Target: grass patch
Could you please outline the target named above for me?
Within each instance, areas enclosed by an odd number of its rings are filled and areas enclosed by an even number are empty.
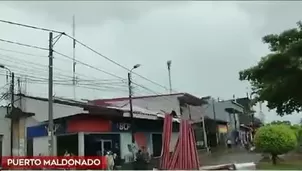
[[[261,162],[257,164],[257,169],[260,170],[302,170],[302,161],[300,160],[296,160],[294,161],[283,161],[276,164],[278,165],[274,165],[270,162]]]

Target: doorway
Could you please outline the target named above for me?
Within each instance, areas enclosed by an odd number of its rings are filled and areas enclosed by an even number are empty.
[[[66,151],[77,156],[78,154],[78,143],[79,145],[78,138],[78,134],[71,134],[67,135],[61,135],[57,136],[56,141],[57,139],[57,155],[60,156],[64,156],[64,155]]]
[[[160,156],[161,155],[162,143],[162,134],[152,134],[152,140],[153,152],[153,156],[156,157]]]
[[[85,153],[85,157],[86,156],[105,155],[107,151],[114,151],[119,157],[120,155],[120,135],[118,134],[84,134]]]
[[[100,148],[101,156],[105,156],[107,152],[108,151],[112,150],[112,146],[113,148],[112,144],[112,140],[107,140],[101,139],[99,143],[100,147],[99,145]]]
[[[26,146],[27,144],[27,151],[26,149],[27,154],[26,152],[27,156],[33,156],[33,139],[28,139],[27,142]]]

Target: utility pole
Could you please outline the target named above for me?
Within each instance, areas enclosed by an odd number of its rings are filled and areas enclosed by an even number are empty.
[[[131,127],[132,142],[134,145],[135,141],[135,136],[134,138],[135,130],[135,123],[133,113],[132,95],[133,91],[132,93],[132,80],[131,75],[133,70],[141,66],[140,64],[135,64],[137,65],[134,65],[132,69],[128,72],[128,81],[129,95],[129,99],[130,111]]]
[[[14,80],[14,72],[12,72],[11,75],[12,79],[11,77],[12,81],[11,79],[11,109],[12,107],[11,111],[13,111],[14,105],[14,83],[15,85]]]
[[[168,61],[167,62],[168,73],[169,79],[169,91],[171,95],[172,93],[172,88],[171,75],[171,65],[172,61],[170,60]]]
[[[21,83],[20,78],[17,79],[18,88],[18,92],[20,95],[22,91],[21,90]]]
[[[14,104],[14,72],[11,72],[11,109],[10,113],[11,119],[10,130],[11,128],[10,132],[11,140],[10,144],[11,146],[11,156],[13,156],[14,141],[13,136],[14,138],[14,131],[13,133],[14,128],[14,124],[16,121],[12,114],[13,114]]]
[[[51,31],[49,34],[49,82],[48,89],[49,87],[48,96],[48,127],[49,145],[49,155],[52,156],[54,155],[54,132],[53,113],[53,34]]]
[[[135,139],[134,134],[135,134],[134,125],[133,108],[132,101],[132,89],[131,80],[132,82],[131,78],[131,74],[129,71],[128,76],[128,81],[129,95],[129,99],[130,111],[131,127],[131,131],[132,141],[133,145],[135,143]]]
[[[213,115],[214,119],[213,117],[214,121],[215,128],[216,138],[216,142],[218,145],[218,137],[219,133],[217,121],[216,114],[215,101],[213,97],[212,99],[212,105]]]
[[[76,77],[75,72],[76,74],[76,69],[75,54],[75,49],[76,43],[75,39],[73,39],[73,94],[75,99],[76,97]],[[73,22],[72,26],[73,30],[72,34],[73,38],[75,38],[75,16],[73,16]]]

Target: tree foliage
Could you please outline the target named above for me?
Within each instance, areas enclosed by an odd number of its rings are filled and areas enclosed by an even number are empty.
[[[297,138],[298,143],[299,147],[302,143],[302,125],[294,124],[296,125],[292,125],[290,128],[294,131]]]
[[[251,83],[253,92],[256,96],[255,102],[260,102],[267,101],[267,107],[270,109],[276,109],[277,113],[282,116],[285,114],[290,114],[294,112],[298,112],[302,110],[302,39],[302,22],[297,23],[297,28],[290,29],[278,34],[271,34],[263,37],[263,42],[269,45],[271,53],[266,56],[261,58],[257,65],[251,67],[239,72],[240,80],[246,80]]]
[[[269,124],[258,129],[258,130],[255,135],[255,140],[254,138],[256,148],[262,152],[271,154],[273,161],[274,164],[276,164],[277,155],[284,154],[296,148],[297,146],[297,138],[295,133],[290,127],[290,126],[282,124],[281,125],[277,125]]]
[[[278,121],[274,121],[269,124],[280,125],[282,124],[287,125],[291,125],[291,122],[289,121],[280,121],[276,120]]]

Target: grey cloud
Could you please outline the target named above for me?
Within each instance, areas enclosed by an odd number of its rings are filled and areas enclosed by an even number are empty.
[[[150,1],[60,1],[58,4],[58,1],[37,1],[33,2],[21,1],[11,1],[6,3],[6,5],[26,11],[38,15],[43,15],[51,20],[64,23],[70,23],[72,15],[76,14],[77,23],[87,25],[98,25],[103,23],[109,20],[119,20],[123,22],[131,21],[136,20],[143,15],[153,10],[172,7],[180,5],[185,5],[189,2],[180,2]]]
[[[261,57],[267,53],[267,47],[261,43],[261,37],[265,34],[292,27],[301,14],[296,3],[286,14],[285,10],[279,15],[282,6],[291,7],[291,2],[285,5],[273,5],[260,2],[198,2],[194,1],[186,2],[158,2],[154,1],[134,2],[108,2],[100,1],[89,2],[79,1],[61,2],[57,1],[31,2],[14,2],[1,2],[0,12],[2,16],[9,15],[8,19],[40,26],[66,31],[71,30],[71,15],[76,14],[77,31],[76,37],[109,57],[128,67],[138,63],[143,64],[136,72],[163,85],[168,86],[168,77],[166,65],[166,60],[172,60],[172,80],[173,88],[177,90],[191,93],[198,96],[210,95],[224,99],[231,98],[234,93],[237,97],[246,95],[248,83],[238,81],[238,71],[250,66],[258,61]],[[125,78],[127,74],[124,70],[77,45],[77,58],[87,63]],[[47,47],[47,36],[35,36],[35,40],[31,39],[36,32],[32,31],[27,34],[20,28],[13,30],[8,27],[1,27],[0,37],[27,42],[31,44],[42,44]],[[91,92],[78,88],[77,95],[83,98],[99,98],[125,95],[128,93],[112,92]],[[61,39],[56,46],[56,50],[71,56],[71,40]],[[101,79],[110,77],[78,64],[77,71],[87,75],[92,75]],[[162,93],[166,91],[133,75],[135,81],[157,92]],[[55,85],[55,91],[58,96],[72,96],[72,91]],[[55,61],[56,67],[71,70],[71,63],[60,63]],[[47,87],[39,88],[33,84],[31,91],[47,92]],[[276,119],[275,113],[266,111],[268,120]],[[136,88],[135,93],[144,94],[140,90]],[[6,9],[4,5],[14,9],[15,10]],[[47,60],[42,63],[47,64]],[[56,56],[55,60],[60,57]]]

